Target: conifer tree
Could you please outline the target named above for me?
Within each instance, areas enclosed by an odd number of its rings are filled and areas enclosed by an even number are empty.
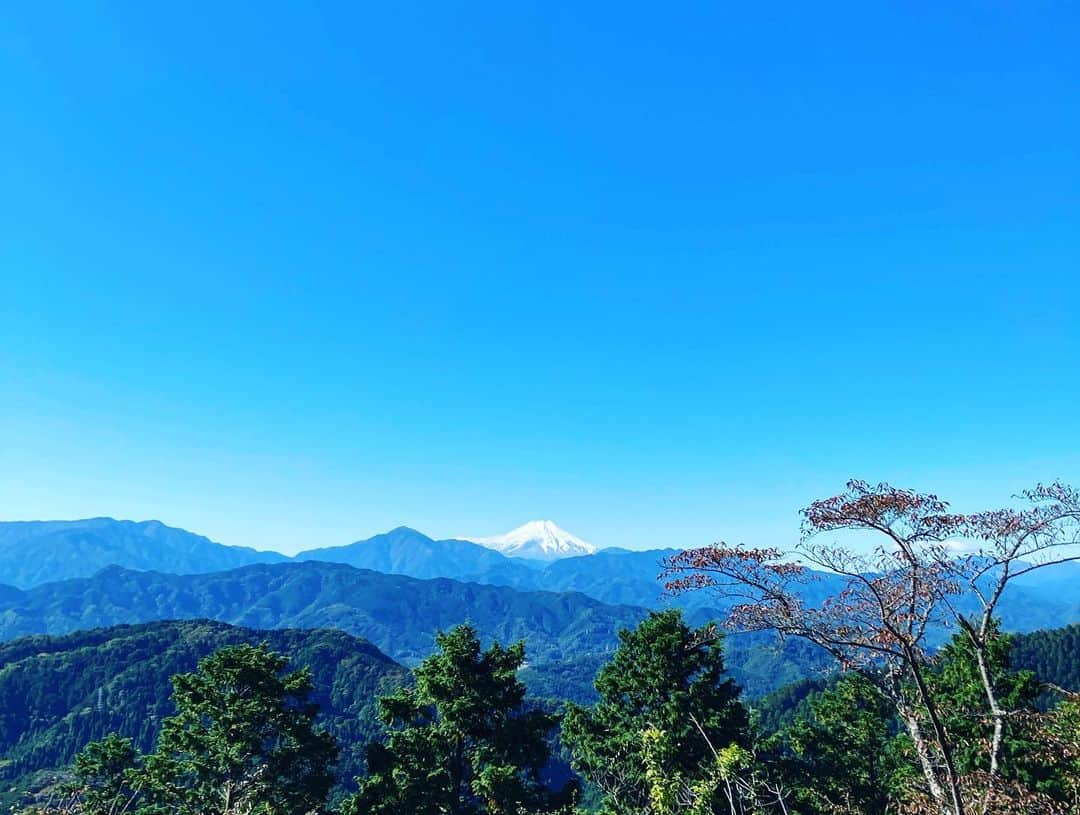
[[[138,798],[138,791],[131,783],[132,774],[138,769],[141,759],[131,740],[113,733],[98,741],[92,742],[76,755],[72,773],[73,779],[66,790],[84,815],[110,815],[131,809]]]
[[[890,748],[896,733],[895,715],[888,702],[866,678],[856,672],[842,676],[827,688],[809,697],[804,708],[782,735],[794,754],[795,760],[791,771],[796,800],[809,812],[859,814],[888,811],[895,767]]]
[[[360,781],[360,791],[344,804],[344,815],[393,815],[437,813],[444,815],[503,815],[553,812],[567,805],[574,790],[570,787],[555,795],[545,789],[540,773],[550,758],[547,736],[557,723],[553,716],[524,704],[525,688],[516,675],[525,658],[523,642],[507,647],[495,644],[483,651],[474,628],[465,624],[437,636],[438,651],[415,669],[415,685],[380,700],[380,713],[389,730],[387,742],[370,744],[367,752],[368,776]]]
[[[989,770],[986,746],[993,737],[993,725],[972,643],[966,633],[958,632],[939,652],[935,671],[930,676],[931,689],[938,699],[949,733],[957,743],[956,756],[958,770],[965,775]],[[985,662],[998,705],[1009,714],[1005,719],[1000,748],[1001,777],[1008,779],[1021,779],[1030,784],[1041,771],[1029,760],[1036,747],[1022,725],[1024,712],[1034,712],[1041,689],[1033,672],[1012,670],[1010,660],[1012,637],[1001,633],[999,621],[993,619],[987,640]]]
[[[678,610],[654,612],[635,629],[620,632],[621,643],[612,660],[600,670],[595,685],[601,699],[593,709],[571,705],[563,723],[562,741],[572,750],[574,767],[603,792],[605,812],[615,815],[637,815],[655,810],[656,778],[680,779],[690,784],[709,777],[716,766],[716,754],[733,745],[741,748],[747,746],[747,713],[739,701],[739,687],[725,677],[720,635],[713,625],[695,629],[687,626]]]
[[[200,661],[197,672],[173,676],[175,715],[165,720],[155,752],[148,756],[138,781],[147,802],[140,813],[178,815],[301,815],[322,809],[334,780],[332,766],[338,755],[334,739],[312,726],[318,708],[308,700],[313,688],[308,669],[285,673],[287,659],[263,646],[229,646]]]

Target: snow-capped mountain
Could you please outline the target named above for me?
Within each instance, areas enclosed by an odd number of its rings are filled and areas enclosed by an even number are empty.
[[[549,561],[564,558],[595,554],[597,547],[567,532],[550,520],[538,520],[529,522],[505,534],[491,537],[473,537],[464,539],[498,551],[509,557]]]

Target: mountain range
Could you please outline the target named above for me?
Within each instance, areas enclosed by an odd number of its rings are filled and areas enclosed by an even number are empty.
[[[436,540],[405,526],[350,544],[302,551],[292,559],[276,552],[219,544],[206,537],[153,520],[138,522],[101,517],[74,521],[22,521],[0,522],[0,583],[24,589],[50,581],[90,576],[106,566],[117,565],[140,570],[154,570],[180,574],[213,572],[258,563],[316,560],[341,563],[416,577],[467,577],[505,570],[525,574],[522,570],[565,558],[594,554],[598,549],[548,521],[531,521],[502,536]]]
[[[316,561],[345,564],[360,568],[424,579],[441,577],[528,590],[580,591],[608,603],[625,603],[653,607],[665,602],[657,578],[663,558],[675,550],[632,551],[623,549],[597,549],[549,521],[533,521],[497,538],[437,540],[405,526],[345,545],[306,550],[290,558],[278,553],[218,544],[203,536],[154,521],[138,522],[96,518],[79,521],[25,522],[0,522],[0,601],[9,586],[26,589],[48,582],[91,576],[109,566],[176,574],[196,574],[220,571],[254,564]],[[704,601],[691,597],[686,604],[701,605]]]
[[[151,521],[139,523],[99,518],[85,521],[0,523],[0,640],[32,634],[61,634],[87,628],[168,619],[208,618],[241,626],[267,629],[332,627],[369,639],[393,658],[410,665],[432,651],[434,633],[470,619],[485,640],[527,640],[530,665],[526,672],[531,687],[544,694],[584,699],[591,695],[591,678],[615,645],[617,630],[635,625],[651,609],[672,605],[683,608],[694,625],[723,618],[729,602],[703,591],[675,598],[665,596],[657,577],[670,550],[601,549],[591,554],[545,560],[507,555],[487,545],[461,539],[436,540],[406,526],[347,545],[305,551],[294,557],[218,544],[202,536]],[[1075,563],[1027,575],[1004,596],[1000,612],[1005,629],[1016,633],[1080,622],[1080,597],[1070,590],[1080,571]],[[729,667],[753,696],[820,667],[818,655],[788,642],[779,647],[768,637],[739,635],[728,638]],[[815,604],[842,587],[836,576],[818,572],[804,588],[805,600]],[[538,521],[507,537],[507,547],[548,534],[565,541],[574,536]],[[948,633],[940,630],[933,637],[939,643]]]
[[[30,589],[48,582],[91,577],[109,567],[183,575],[212,573],[248,565],[297,562],[337,563],[389,574],[424,579],[443,578],[528,591],[579,592],[608,604],[655,608],[673,603],[689,608],[710,607],[716,602],[703,593],[673,600],[665,597],[657,578],[664,558],[675,550],[596,549],[548,521],[530,522],[505,536],[482,543],[461,539],[436,540],[407,526],[345,545],[306,550],[291,558],[280,554],[218,544],[202,536],[154,521],[136,522],[97,518],[81,521],[0,523],[0,602],[12,599],[11,588]],[[547,548],[547,559],[524,556]],[[511,557],[496,546],[518,553]]]
[[[26,521],[0,522],[0,583],[21,588],[28,588],[46,582],[89,576],[110,565],[122,565],[128,568],[143,570],[162,569],[176,573],[210,572],[256,563],[284,562],[288,558],[277,553],[220,544],[200,535],[154,521],[136,522],[100,517],[73,521]]]
[[[492,538],[436,540],[407,526],[342,546],[306,550],[292,558],[277,553],[218,544],[205,537],[155,521],[137,522],[97,518],[82,521],[0,522],[0,604],[17,600],[16,590],[73,578],[88,578],[111,566],[176,575],[206,574],[258,564],[337,563],[388,574],[423,579],[441,578],[533,592],[579,592],[606,604],[653,608],[674,605],[691,610],[697,618],[722,616],[728,602],[703,591],[675,598],[666,597],[657,577],[672,549],[636,551],[612,548],[597,550],[549,521],[531,522],[506,535]],[[1080,597],[1068,590],[1080,577],[1080,564],[1069,563],[1026,575],[1008,590],[1001,611],[1006,629],[1020,631],[1057,627],[1080,619]],[[807,601],[815,604],[841,586],[836,576],[818,572],[803,590]],[[546,549],[548,559],[526,557]]]
[[[295,556],[294,560],[342,563],[356,567],[419,578],[447,577],[457,579],[473,579],[486,574],[505,572],[508,580],[526,581],[535,567],[519,560],[513,560],[499,552],[470,541],[458,539],[436,540],[407,527],[399,527],[388,532],[346,545],[304,551]]]
[[[458,580],[505,586],[525,590],[580,591],[602,601],[654,607],[665,602],[662,587],[657,579],[664,558],[676,550],[644,550],[602,549],[593,554],[565,557],[544,562],[537,559],[511,558],[477,543],[460,539],[436,540],[408,527],[400,527],[389,532],[344,546],[309,550],[296,556],[297,560],[345,563],[356,567],[420,578],[445,577]],[[704,596],[683,601],[701,606]]]
[[[82,629],[166,619],[207,618],[251,628],[333,628],[366,638],[394,659],[411,664],[431,652],[436,632],[470,620],[483,639],[509,642],[526,639],[531,663],[558,661],[565,656],[604,653],[614,649],[618,630],[636,625],[647,612],[643,608],[606,604],[580,593],[535,592],[445,579],[420,580],[332,563],[302,562],[252,565],[229,571],[186,575],[136,571],[112,565],[93,576],[50,583],[19,591],[0,602],[0,641],[32,634],[62,634]]]
[[[348,778],[360,760],[359,745],[373,733],[372,700],[406,679],[406,669],[433,651],[435,634],[468,620],[485,642],[526,640],[528,663],[520,673],[532,696],[594,702],[593,678],[617,646],[619,630],[635,626],[653,609],[676,603],[694,625],[724,617],[726,602],[703,592],[676,598],[665,597],[657,577],[670,550],[597,549],[548,522],[532,522],[500,538],[436,540],[406,526],[343,546],[307,550],[292,558],[248,548],[224,546],[199,535],[160,524],[96,518],[84,521],[0,523],[0,780],[65,763],[87,741],[115,728],[147,745],[167,708],[167,675],[192,669],[197,659],[225,643],[265,641],[315,670],[325,724],[349,746],[342,762]],[[724,647],[727,669],[753,700],[783,685],[830,669],[821,652],[797,638],[780,642],[765,633],[729,635]],[[1001,608],[1004,629],[1018,633],[1080,621],[1080,600],[1075,591],[1080,565],[1067,564],[1028,574],[1008,591]],[[1032,644],[1027,661],[1060,676],[1075,650],[1075,630]],[[837,577],[818,572],[805,588],[807,602],[818,602],[841,587]]]

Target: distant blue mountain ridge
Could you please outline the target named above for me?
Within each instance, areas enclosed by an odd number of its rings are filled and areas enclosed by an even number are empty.
[[[347,545],[307,550],[292,558],[273,552],[220,544],[205,537],[155,521],[138,522],[95,518],[75,521],[0,522],[0,601],[13,598],[11,587],[26,589],[50,582],[89,577],[108,567],[182,575],[218,572],[249,565],[317,561],[421,579],[446,578],[462,582],[507,587],[521,591],[576,592],[608,604],[655,608],[674,604],[691,611],[694,618],[720,615],[730,603],[704,591],[677,598],[666,597],[658,578],[664,558],[677,549],[657,549],[640,551],[617,548],[603,549],[594,554],[541,562],[513,557],[471,541],[457,539],[437,540],[405,526]],[[1031,573],[1011,587],[1002,607],[1003,622],[1009,630],[1027,631],[1080,621],[1080,564],[1070,563]],[[837,590],[840,581],[833,575],[818,572],[806,589],[806,601],[814,603]]]
[[[218,571],[256,563],[284,562],[289,559],[278,553],[220,544],[200,535],[153,520],[138,522],[101,517],[74,521],[26,521],[0,522],[0,583],[26,589],[44,583],[91,575],[112,564],[136,570],[158,570],[181,574]]]

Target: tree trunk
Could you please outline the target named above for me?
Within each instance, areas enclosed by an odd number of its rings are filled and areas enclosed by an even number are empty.
[[[929,747],[921,730],[921,726],[916,715],[911,712],[904,712],[902,716],[913,742],[918,759],[932,797],[937,801],[944,802],[946,798],[944,790],[939,782],[930,754]]]
[[[951,804],[951,815],[966,815],[966,810],[962,798],[958,773],[957,773],[950,743],[936,706],[924,678],[921,667],[914,654],[909,652],[908,659],[921,703],[929,718],[936,742],[945,766],[948,797]]]

